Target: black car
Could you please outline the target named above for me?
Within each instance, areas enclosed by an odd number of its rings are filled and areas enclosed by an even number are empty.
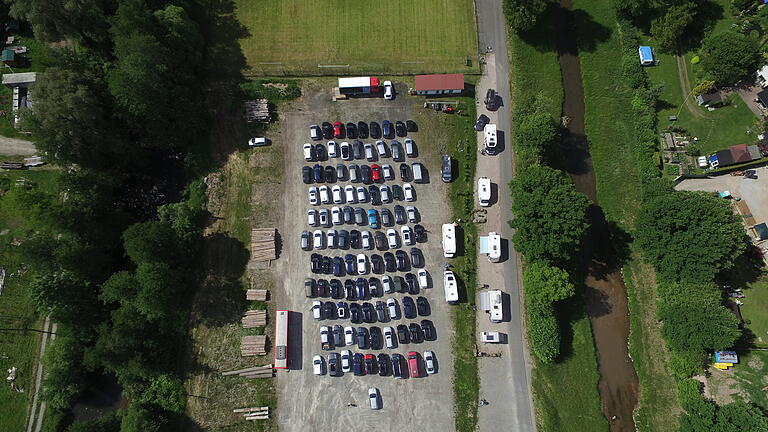
[[[403,154],[404,156],[402,145],[397,141],[392,141],[390,146],[393,160],[396,161],[400,161],[404,160]]]
[[[321,268],[322,256],[318,254],[314,253],[311,256],[311,272],[314,273],[319,273],[321,272]]]
[[[400,205],[395,205],[394,208],[394,214],[395,222],[400,225],[406,224],[405,223],[406,219],[406,215],[404,207]]]
[[[346,263],[345,270],[347,274],[354,274],[355,272],[356,260],[354,255],[350,254],[346,254],[344,258],[344,262]]]
[[[418,131],[418,127],[416,123],[412,120],[407,120],[406,123],[406,127],[408,132],[416,132]]]
[[[336,169],[336,176],[339,182],[340,181],[347,179],[346,168],[347,167],[343,164],[337,164]]]
[[[357,278],[355,282],[356,292],[358,300],[359,299],[364,299],[367,297],[366,288],[366,280],[363,278]]]
[[[383,337],[381,331],[378,327],[372,326],[370,329],[370,349],[377,350],[382,349],[382,343]]]
[[[380,376],[387,376],[389,373],[389,366],[388,368],[389,361],[389,357],[386,353],[382,353],[377,356],[378,362],[378,372]]]
[[[312,175],[312,168],[308,166],[303,166],[302,171],[303,184],[308,184],[312,183],[313,180]]]
[[[354,211],[352,207],[350,206],[344,206],[342,210],[343,220],[345,224],[353,224],[354,222]]]
[[[344,262],[342,258],[340,257],[335,257],[333,258],[332,267],[332,272],[334,276],[341,276],[344,270]]]
[[[337,240],[339,249],[348,249],[349,241],[349,232],[346,230],[342,229],[338,231],[338,236]],[[349,267],[348,260],[347,263],[347,272],[350,272]]]
[[[474,126],[474,130],[480,132],[478,131],[483,131],[485,126],[490,122],[490,120],[485,114],[481,114],[478,118]]]
[[[328,285],[328,281],[324,279],[318,279],[317,282],[316,286],[317,294],[319,297],[327,297],[329,289]]]
[[[352,139],[356,138],[357,136],[357,129],[355,124],[351,122],[347,122],[349,123],[346,123],[346,132],[347,138]]]
[[[394,131],[391,122],[385,119],[382,123],[382,127],[383,137],[387,139],[391,139],[394,138]]]
[[[405,344],[409,343],[409,338],[408,327],[404,324],[399,324],[397,327],[397,332],[398,342],[401,344]]]
[[[403,137],[407,135],[406,127],[404,123],[401,121],[396,121],[395,123],[395,127],[396,135],[399,137]]]
[[[329,376],[339,376],[341,372],[339,357],[339,353],[330,353],[328,359]],[[334,339],[335,337],[335,331],[334,333]]]
[[[404,194],[403,190],[401,186],[396,184],[392,184],[390,188],[391,189],[392,197],[394,201],[403,201],[404,199]]]
[[[324,169],[324,178],[325,182],[330,183],[332,183],[336,181],[336,171],[333,166],[326,166]]]
[[[356,331],[357,337],[357,344],[359,349],[364,349],[368,348],[368,332],[367,328],[363,327],[358,327]]]
[[[396,262],[396,263],[398,271],[407,271],[408,267],[407,258],[407,254],[402,250],[398,250],[395,252]]]
[[[330,257],[327,256],[323,256],[322,259],[321,267],[322,269],[322,273],[326,274],[330,274],[331,272],[331,265],[332,261]]]
[[[397,268],[396,260],[395,259],[394,255],[390,252],[389,252],[384,253],[385,270],[388,272],[395,272]]]
[[[374,277],[370,277],[368,280],[369,293],[371,297],[380,297],[382,296],[382,292],[380,282],[378,278]]]
[[[365,374],[365,372],[363,366],[363,355],[360,353],[355,353],[353,357],[353,372],[355,376],[361,376]]]
[[[361,235],[360,231],[353,229],[354,230],[350,230],[350,247],[353,249],[360,249],[361,247]]]
[[[430,310],[428,301],[425,297],[421,296],[420,296],[416,298],[417,311],[419,316],[429,316]]]
[[[357,134],[358,138],[364,139],[368,137],[368,124],[362,121],[357,122]]]
[[[411,262],[412,266],[418,268],[422,268],[424,265],[424,258],[422,252],[417,248],[411,248]]]
[[[399,379],[404,378],[402,364],[402,357],[400,354],[394,353],[391,358],[392,369],[392,373],[393,377]]]
[[[382,208],[380,212],[380,216],[382,224],[382,225],[387,226],[389,227],[394,225],[393,215],[392,214],[390,210],[386,208]]]
[[[374,235],[374,239],[377,250],[383,251],[388,249],[388,243],[385,234],[381,231],[376,231]]]
[[[411,342],[416,343],[421,343],[423,340],[422,330],[418,323],[410,323],[409,327]]]
[[[384,302],[379,300],[380,301],[376,301],[375,308],[377,319],[378,321],[383,322],[384,322],[388,320],[388,315],[387,308]]]
[[[400,276],[395,276],[393,277],[393,281],[394,289],[399,293],[406,293],[407,291],[407,287],[402,277]]]
[[[328,301],[330,302],[324,302],[322,308],[322,316],[326,319],[335,319],[336,315],[336,307],[333,302]]]
[[[364,159],[364,149],[363,144],[360,140],[356,140],[352,142],[352,146],[353,158],[356,159]]]
[[[349,309],[350,321],[355,324],[357,324],[361,322],[360,306],[356,303],[350,303],[349,305]]]
[[[348,175],[352,183],[359,183],[361,180],[361,173],[358,165],[354,164],[350,164],[348,168]]]
[[[369,195],[369,199],[372,205],[380,205],[382,204],[381,200],[380,191],[378,187],[374,185],[370,185],[368,188]]]
[[[341,282],[337,279],[331,279],[329,286],[330,288],[330,297],[334,298],[335,299],[340,299],[344,297],[343,288]]]
[[[401,301],[403,309],[403,314],[405,318],[412,319],[416,317],[417,313],[415,304],[412,298],[408,296],[404,296]]]
[[[421,320],[421,328],[424,334],[424,339],[428,341],[432,341],[436,339],[436,332],[435,328],[433,324],[430,320]]]
[[[334,133],[331,123],[327,122],[323,122],[321,126],[322,130],[323,138],[326,139],[330,139],[333,137]]]
[[[317,143],[314,147],[314,156],[315,160],[320,161],[322,161],[327,160],[327,156],[326,147],[322,144]]]
[[[375,372],[376,363],[375,360],[371,354],[371,357],[369,357],[365,358],[364,362],[365,366],[366,374],[374,374]]]
[[[378,123],[376,122],[370,122],[370,137],[374,139],[382,138],[381,137],[381,129]]]
[[[339,150],[342,160],[351,160],[353,159],[352,155],[352,151],[350,147],[350,146],[341,145],[340,147],[339,145]],[[343,176],[339,176],[340,178]]]
[[[406,273],[404,276],[408,290],[409,293],[413,295],[418,294],[419,290],[419,287],[416,276],[412,273]]]
[[[364,184],[368,185],[372,183],[371,172],[371,168],[367,165],[363,165],[360,167],[361,175],[361,179]]]
[[[356,293],[354,285],[354,283],[351,279],[347,279],[344,283],[344,287],[346,296],[345,296],[347,300],[351,301],[356,299]]]
[[[318,183],[322,183],[324,181],[323,170],[322,166],[318,164],[315,164],[312,169],[314,182]]]
[[[493,89],[488,89],[486,95],[484,102],[487,110],[494,111],[498,108],[498,97],[496,91]]]
[[[381,256],[376,254],[372,254],[370,258],[373,273],[380,274],[384,272],[384,265],[383,260]]]
[[[410,169],[409,165],[405,163],[401,163],[400,166],[400,176],[402,181],[406,182],[410,180]]]
[[[426,242],[426,232],[425,228],[421,225],[420,224],[416,224],[413,228],[415,241],[421,243]]]

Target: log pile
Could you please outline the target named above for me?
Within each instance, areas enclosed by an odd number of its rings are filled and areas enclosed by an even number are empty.
[[[230,371],[222,373],[222,376],[237,375],[241,377],[250,378],[270,378],[274,376],[274,370],[271,364],[266,365],[254,367]]]
[[[243,328],[253,328],[262,326],[266,326],[267,320],[267,311],[263,310],[250,310],[246,311],[241,321]]]
[[[254,100],[244,101],[247,122],[269,123],[271,116],[269,112],[268,103],[267,99],[258,99]]]
[[[276,259],[276,228],[256,228],[252,229],[251,238],[251,261],[270,261]]]
[[[248,289],[246,293],[246,300],[251,301],[267,301],[268,290],[260,289]]]
[[[245,419],[250,421],[257,420],[262,420],[269,419],[269,407],[257,407],[234,409],[233,412],[236,413],[241,413]]]
[[[241,355],[245,356],[266,355],[266,343],[267,345],[266,335],[257,335],[255,336],[243,336],[241,340]]]

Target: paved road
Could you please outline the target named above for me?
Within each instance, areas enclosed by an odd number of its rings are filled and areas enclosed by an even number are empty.
[[[20,139],[4,137],[0,137],[0,155],[23,155],[25,156],[37,154],[37,151],[33,143],[29,141]]]
[[[536,431],[530,387],[530,374],[531,364],[523,334],[524,330],[521,317],[520,268],[517,253],[507,243],[506,260],[501,263],[490,263],[484,255],[478,257],[478,283],[488,284],[491,289],[501,289],[507,294],[508,320],[498,324],[491,324],[487,316],[481,312],[478,316],[478,332],[491,330],[506,333],[508,337],[508,344],[495,346],[485,345],[480,348],[485,352],[501,351],[501,358],[479,358],[479,370],[481,383],[480,396],[491,403],[479,409],[479,430],[489,430]],[[511,122],[509,80],[509,62],[507,54],[507,35],[501,0],[478,0],[476,4],[480,48],[491,47],[491,53],[486,54],[486,67],[476,90],[478,114],[484,113],[496,124],[500,134],[499,142],[504,144],[503,152],[495,156],[478,155],[477,176],[488,176],[498,187],[494,196],[495,202],[488,208],[487,223],[480,225],[479,232],[484,235],[491,231],[499,232],[504,240],[510,240],[512,231],[506,222],[512,218],[508,182],[513,178],[513,153],[511,139]],[[487,88],[495,88],[505,105],[493,113],[486,110],[483,102]],[[483,135],[478,133],[478,147],[483,148]]]

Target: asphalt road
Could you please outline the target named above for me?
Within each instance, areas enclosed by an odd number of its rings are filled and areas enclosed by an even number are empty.
[[[536,431],[530,386],[531,363],[527,351],[521,309],[521,271],[518,257],[510,242],[512,231],[507,222],[512,218],[510,194],[508,184],[514,173],[513,152],[511,138],[511,120],[509,78],[509,61],[507,53],[507,33],[501,0],[477,0],[476,7],[479,45],[482,53],[490,46],[490,52],[485,54],[486,63],[483,75],[476,89],[477,108],[478,114],[486,114],[497,127],[502,151],[496,156],[478,155],[477,176],[488,176],[496,187],[492,196],[493,204],[488,208],[487,223],[480,225],[479,231],[482,236],[495,230],[507,241],[503,256],[504,262],[490,263],[484,255],[478,256],[478,283],[488,285],[490,289],[501,289],[505,294],[506,319],[503,323],[492,324],[484,313],[478,312],[478,338],[480,331],[498,331],[507,334],[507,343],[498,345],[479,344],[481,351],[501,353],[501,357],[479,357],[480,397],[487,400],[490,404],[479,408],[479,430]],[[495,112],[486,110],[483,102],[487,88],[494,88],[503,100],[503,105]],[[483,149],[483,134],[478,132],[478,149]]]

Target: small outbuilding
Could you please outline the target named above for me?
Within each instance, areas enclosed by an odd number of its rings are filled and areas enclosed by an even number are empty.
[[[444,95],[449,94],[453,95],[463,93],[465,85],[463,74],[434,74],[430,75],[419,75],[415,76],[415,86],[414,93],[418,95]]]
[[[655,61],[653,51],[650,46],[640,46],[638,50],[640,62],[641,65],[646,66],[651,66],[655,65]]]
[[[3,85],[9,88],[19,87],[23,87],[27,88],[31,86],[35,83],[36,79],[36,72],[27,72],[25,73],[7,73],[2,75],[2,85]]]
[[[696,96],[696,100],[699,106],[714,107],[722,105],[723,101],[721,94],[718,90],[713,90],[708,93]]]
[[[758,240],[761,240],[768,239],[768,225],[765,224],[767,223],[760,223],[762,224],[757,224],[752,227]]]

